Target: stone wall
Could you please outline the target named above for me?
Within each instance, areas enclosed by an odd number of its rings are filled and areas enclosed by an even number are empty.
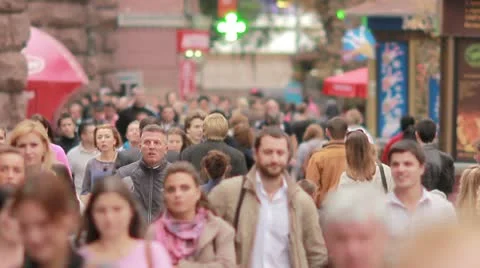
[[[27,3],[23,0],[0,0],[0,126],[11,128],[24,117],[25,109],[25,102],[23,96],[23,90],[26,86],[27,74],[27,63],[25,58],[20,52],[29,37],[29,18],[27,12]]]
[[[115,69],[115,63],[114,52],[117,47],[117,43],[115,33],[118,8],[118,0],[29,0],[28,7],[28,12],[32,25],[37,27],[49,33],[63,43],[77,58],[84,68],[91,82],[88,89],[93,90],[97,89],[101,86],[113,86],[114,81],[111,80],[112,74]]]

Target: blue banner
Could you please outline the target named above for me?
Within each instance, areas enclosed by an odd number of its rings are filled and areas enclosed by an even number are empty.
[[[440,104],[440,78],[438,74],[437,76],[433,76],[429,78],[429,95],[428,108],[429,106],[428,114],[431,119],[439,126],[440,120],[440,113],[439,115],[440,109],[439,110]]]
[[[408,113],[408,46],[407,42],[386,42],[378,44],[377,51],[377,97],[377,128],[379,137],[388,138],[392,137],[400,131],[400,118]]]

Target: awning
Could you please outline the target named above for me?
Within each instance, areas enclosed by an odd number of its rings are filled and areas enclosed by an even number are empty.
[[[367,91],[368,77],[368,68],[361,68],[356,70],[344,73],[343,74],[327,78],[324,82],[323,89],[323,93],[326,95],[330,95],[339,97],[354,98],[367,98],[368,90]]]
[[[386,17],[400,17],[413,15],[422,14],[429,12],[435,11],[438,4],[438,0],[401,0],[403,1],[395,0],[378,0],[373,2],[367,2],[353,7],[346,10],[347,15],[371,16]]]

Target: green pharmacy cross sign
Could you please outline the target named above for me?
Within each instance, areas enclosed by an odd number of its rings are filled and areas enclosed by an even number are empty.
[[[232,42],[238,40],[239,36],[240,35],[246,32],[247,28],[247,26],[245,22],[240,20],[239,19],[238,15],[234,12],[229,12],[231,13],[226,14],[224,18],[217,23],[217,27],[216,28],[218,32],[224,35],[226,41]]]

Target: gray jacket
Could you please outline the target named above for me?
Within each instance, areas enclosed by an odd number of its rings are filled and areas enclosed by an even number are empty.
[[[127,183],[142,207],[145,214],[145,220],[149,225],[161,211],[163,207],[163,187],[166,168],[170,165],[164,158],[157,167],[151,168],[142,160],[140,160],[118,169],[116,175],[123,179]]]

